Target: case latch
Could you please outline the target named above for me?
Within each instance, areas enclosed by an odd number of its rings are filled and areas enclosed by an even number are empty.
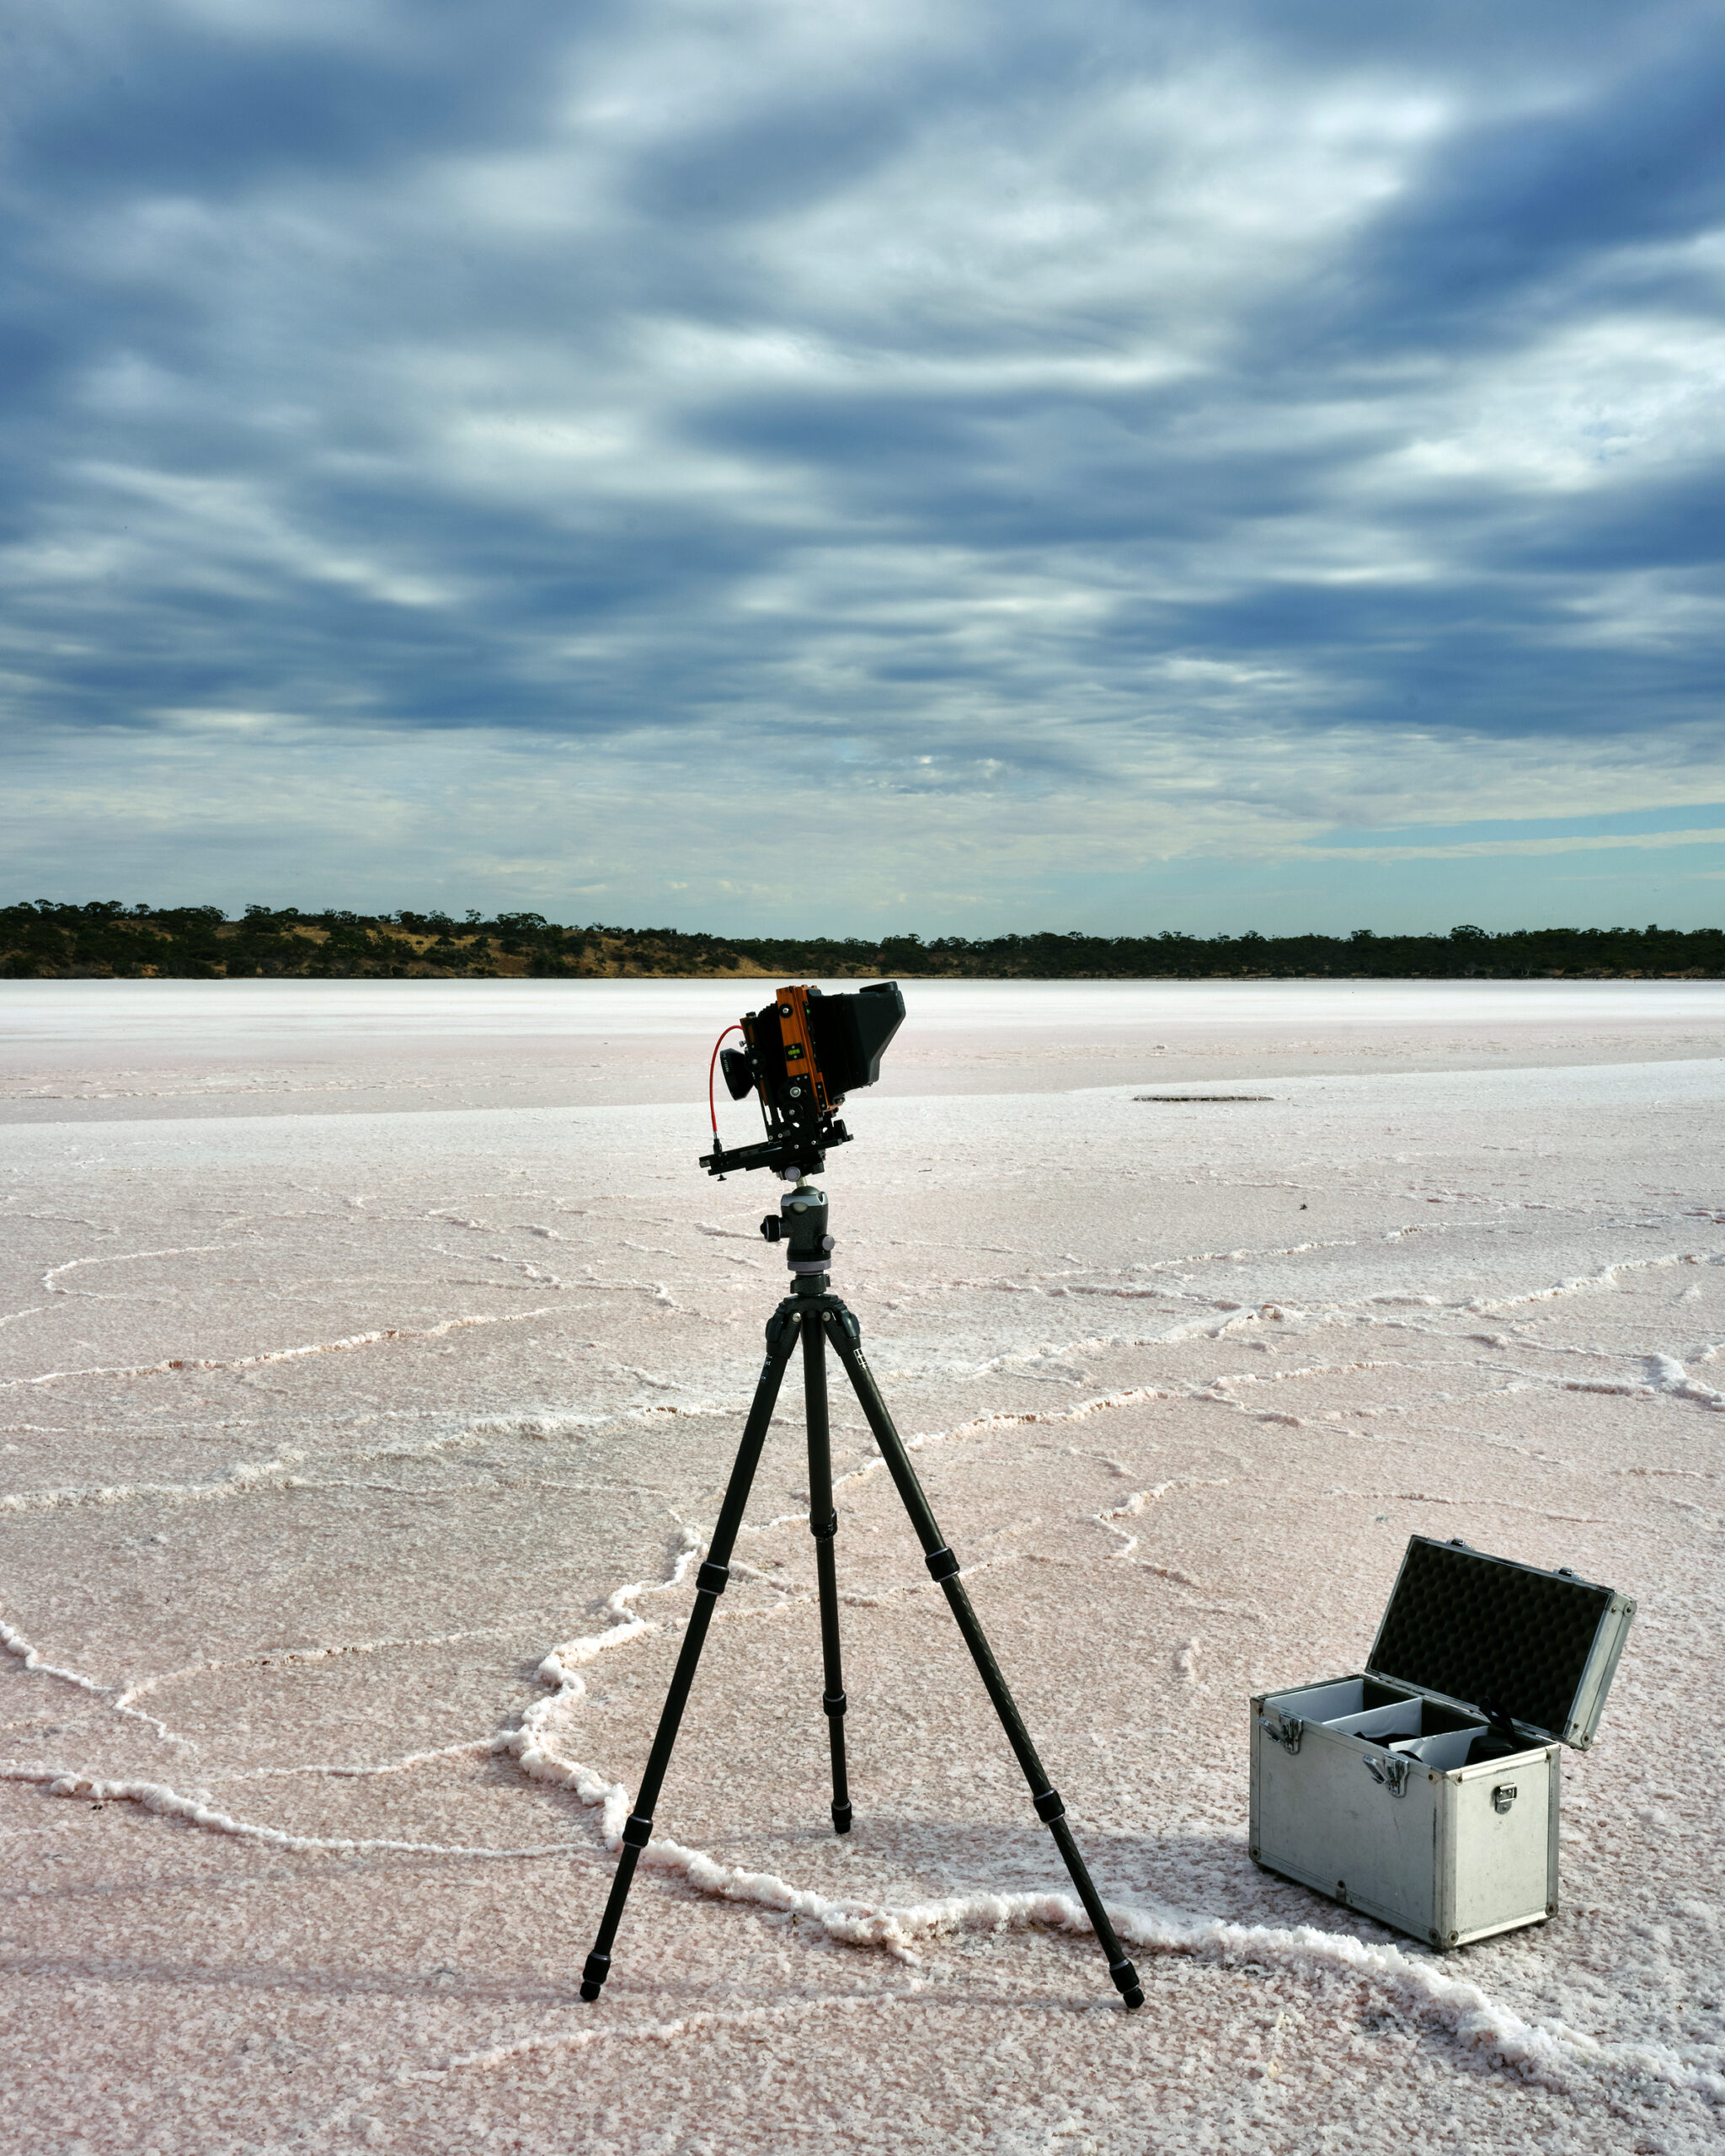
[[[1300,1752],[1305,1724],[1301,1718],[1283,1714],[1276,1710],[1268,1710],[1261,1718],[1263,1726],[1267,1735],[1279,1744],[1291,1756]]]
[[[1386,1755],[1381,1758],[1367,1753],[1364,1762],[1367,1770],[1380,1785],[1388,1788],[1392,1796],[1399,1798],[1405,1796],[1413,1763],[1405,1755]]]
[[[1492,1801],[1494,1812],[1499,1814],[1506,1814],[1517,1799],[1518,1790],[1517,1785],[1494,1785],[1492,1792]]]

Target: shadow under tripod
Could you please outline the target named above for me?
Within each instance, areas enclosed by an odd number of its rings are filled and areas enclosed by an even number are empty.
[[[654,1812],[716,1604],[728,1582],[729,1561],[786,1369],[800,1339],[803,1351],[812,1532],[815,1539],[820,1614],[833,1788],[831,1814],[836,1833],[848,1833],[853,1816],[847,1790],[843,1724],[846,1705],[842,1680],[834,1543],[838,1518],[833,1503],[825,1348],[829,1341],[841,1359],[921,1545],[930,1575],[940,1584],[1031,1791],[1033,1806],[1052,1835],[1108,1962],[1110,1975],[1129,2009],[1141,2006],[1144,1994],[1090,1876],[1081,1852],[959,1577],[960,1563],[943,1540],[907,1452],[862,1353],[858,1323],[842,1301],[827,1291],[830,1249],[826,1198],[804,1179],[782,1199],[780,1214],[761,1224],[769,1241],[786,1240],[793,1287],[766,1325],[766,1354],[706,1559],[697,1574],[694,1602],[633,1814],[623,1827],[618,1864],[592,1951],[584,1967],[580,1997],[588,2002],[599,1999],[639,1856],[650,1840]]]

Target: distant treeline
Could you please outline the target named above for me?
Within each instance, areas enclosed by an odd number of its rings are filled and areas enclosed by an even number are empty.
[[[563,926],[531,911],[454,918],[441,911],[366,916],[340,909],[314,912],[251,905],[235,921],[214,906],[161,909],[110,901],[61,905],[45,901],[0,908],[0,978],[139,978],[549,976],[556,977],[930,977],[1015,979],[1268,978],[1725,978],[1725,930],[1546,928],[1491,933],[1471,925],[1423,936],[1192,936],[1169,931],[1139,937],[1051,932],[990,937],[764,939],[608,926]]]

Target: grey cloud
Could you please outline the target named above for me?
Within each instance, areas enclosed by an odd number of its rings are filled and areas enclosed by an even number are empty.
[[[971,807],[980,849],[1007,797],[1110,795],[1157,830],[1215,760],[1246,759],[1214,785],[1242,807],[1238,845],[1263,844],[1266,788],[1281,788],[1281,825],[1372,819],[1414,733],[1459,744],[1437,759],[1457,819],[1543,742],[1669,775],[1714,692],[1720,404],[1722,189],[1707,133],[1725,52],[1706,8],[1473,10],[1397,21],[1348,9],[1139,9],[1099,1],[1062,21],[961,8],[819,25],[795,9],[490,10],[442,6],[269,19],[205,7],[74,10],[15,77],[8,322],[0,329],[0,547],[12,599],[0,654],[14,741],[167,743],[184,769],[186,712],[273,714],[339,787],[341,741],[392,734],[459,762],[511,739],[613,753],[646,789],[701,788],[715,760],[809,776],[838,760],[855,787]],[[215,728],[208,755],[265,765],[259,737]]]
[[[1626,255],[1672,245],[1716,229],[1725,215],[1725,175],[1717,148],[1725,99],[1725,30],[1706,24],[1652,63],[1608,80],[1554,113],[1521,113],[1456,131],[1433,151],[1404,205],[1384,217],[1341,275],[1346,288],[1335,308],[1342,336],[1377,353],[1399,344],[1429,350],[1503,343],[1600,302],[1647,304],[1669,292],[1705,302],[1707,282],[1676,264],[1659,275]]]

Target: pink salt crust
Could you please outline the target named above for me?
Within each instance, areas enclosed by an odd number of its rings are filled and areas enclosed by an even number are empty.
[[[707,1046],[756,986],[716,984],[2,984],[4,1252],[0,1299],[0,2148],[21,2152],[985,2150],[1717,2149],[1725,2124],[1719,1667],[1725,1376],[1724,989],[1708,984],[907,985],[911,1019],[830,1168],[836,1273],[974,1598],[1147,1989],[1144,2012],[1124,2014],[851,1399],[834,1396],[854,1833],[832,1836],[798,1390],[788,1386],[601,2004],[574,1994],[783,1274],[755,1229],[773,1185],[701,1177]],[[1622,1587],[1642,1609],[1594,1752],[1565,1762],[1562,1916],[1445,1958],[1255,1870],[1246,1854],[1247,1694],[1359,1668],[1409,1534],[1440,1534]]]

